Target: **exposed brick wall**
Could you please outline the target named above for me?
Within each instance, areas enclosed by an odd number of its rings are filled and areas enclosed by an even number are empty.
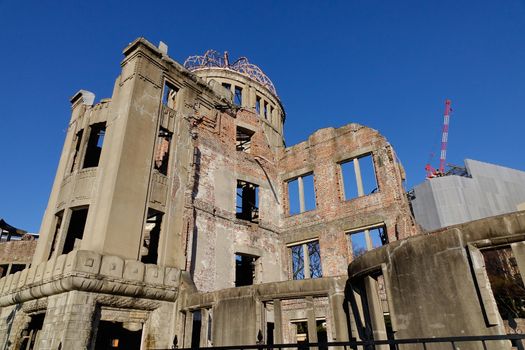
[[[0,264],[15,263],[23,264],[27,264],[31,263],[31,260],[35,250],[37,242],[35,239],[31,241],[14,241],[4,242],[0,243]]]

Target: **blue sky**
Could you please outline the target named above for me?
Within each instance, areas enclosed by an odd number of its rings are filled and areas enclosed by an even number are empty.
[[[2,158],[0,216],[13,225],[37,232],[47,202],[70,115],[69,98],[79,89],[91,90],[100,99],[111,95],[114,80],[119,72],[122,49],[139,35],[157,44],[160,39],[168,44],[170,56],[181,63],[189,55],[202,53],[211,48],[220,51],[228,50],[232,58],[246,56],[264,70],[273,81],[287,111],[286,138],[288,146],[297,143],[319,128],[357,122],[379,130],[392,143],[407,172],[407,189],[424,180],[424,167],[431,153],[435,153],[433,164],[437,167],[444,99],[451,98],[453,106],[449,140],[448,161],[457,165],[470,158],[525,170],[525,121],[525,4],[523,0],[491,1],[393,1],[365,0],[327,1],[164,1],[158,2],[74,1],[28,1],[0,0],[1,75],[0,82],[0,150]]]

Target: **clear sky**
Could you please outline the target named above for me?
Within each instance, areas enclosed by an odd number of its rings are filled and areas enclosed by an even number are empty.
[[[518,0],[495,1],[419,0],[406,1],[368,0],[324,1],[99,1],[30,1],[0,0],[0,108],[0,150],[2,158],[0,177],[0,216],[12,225],[34,232],[38,230],[47,202],[70,116],[69,98],[80,89],[91,90],[100,99],[111,95],[114,80],[119,72],[123,47],[141,35],[156,44],[161,40],[168,44],[170,56],[181,63],[189,55],[204,53],[207,49],[228,50],[232,59],[244,55],[262,68],[272,80],[287,112],[285,131],[288,146],[300,142],[317,129],[355,122],[377,129],[392,143],[407,172],[406,188],[410,188],[424,180],[424,167],[431,153],[436,153],[432,164],[437,168],[438,162],[444,99],[451,98],[453,106],[450,129],[448,159],[449,163],[462,164],[465,157],[525,170],[525,2]]]

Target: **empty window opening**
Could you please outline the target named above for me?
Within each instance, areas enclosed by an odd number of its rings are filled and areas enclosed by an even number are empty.
[[[261,111],[261,98],[258,96],[256,96],[256,100],[255,107],[256,113],[260,115]]]
[[[35,314],[30,316],[30,321],[26,328],[22,330],[20,337],[20,345],[19,349],[29,350],[36,349],[43,325],[45,317],[45,313]]]
[[[202,317],[200,309],[192,312],[192,319],[193,321],[192,326],[191,347],[192,349],[196,349],[200,347],[201,328],[202,322]]]
[[[78,157],[81,145],[82,140],[83,130],[80,130],[76,135],[76,141],[74,153],[71,164],[70,172],[72,172],[75,168],[76,164],[78,161]]]
[[[328,342],[327,331],[327,325],[326,320],[322,319],[318,319],[320,320],[316,320],[316,324],[317,342],[320,344],[325,344]],[[319,346],[318,349],[321,350],[326,350],[329,348],[325,345],[323,346]]]
[[[244,128],[237,126],[236,131],[236,150],[238,151],[242,151],[248,153],[250,153],[252,140],[252,136],[254,135],[254,131]]]
[[[378,190],[372,154],[368,154],[342,163],[340,164],[341,170],[344,194],[344,199],[347,200],[358,197],[371,194]]]
[[[141,346],[142,332],[142,327],[136,331],[136,323],[116,322],[100,320],[98,324],[96,335],[95,349],[113,349],[140,350]]]
[[[302,321],[298,322],[293,322],[296,327],[296,342],[299,344],[304,343],[308,343],[309,341],[308,330],[308,326],[307,321]],[[302,349],[308,349],[300,346],[297,348]]]
[[[62,254],[66,254],[80,247],[80,243],[83,237],[84,230],[88,213],[88,208],[82,208],[80,209],[74,209],[71,211],[71,215],[69,224],[64,245],[62,252]]]
[[[106,125],[105,123],[99,123],[91,125],[90,130],[90,134],[86,150],[84,161],[83,168],[96,167],[98,166],[101,154],[101,152],[105,135]]]
[[[255,266],[257,258],[253,256],[242,254],[235,254],[235,263],[236,267],[235,272],[235,286],[238,287],[252,285],[254,284],[255,276]]]
[[[231,84],[229,83],[223,83],[221,84],[226,90],[231,91]]]
[[[258,204],[258,185],[254,184],[245,181],[237,180],[236,205],[236,217],[239,219],[257,222],[259,217]]]
[[[164,90],[163,93],[163,97],[162,101],[163,105],[168,107],[172,109],[175,109],[176,105],[176,98],[178,90],[177,88],[170,83],[169,82],[165,82]]]
[[[10,274],[13,274],[20,271],[24,270],[26,268],[26,264],[13,264],[11,265]]]
[[[267,119],[268,119],[268,102],[264,101],[264,118]]]
[[[318,278],[322,277],[322,269],[320,249],[319,241],[316,240],[297,245],[290,246],[292,269],[292,279],[297,280],[312,278]]]
[[[269,110],[269,115],[270,121],[273,117],[274,108],[273,105],[270,105]]]
[[[485,263],[485,267],[498,310],[501,317],[506,325],[515,324],[520,324],[525,321],[525,287],[511,247],[510,246],[493,249],[481,250]]]
[[[289,209],[289,214],[293,215],[305,212],[306,211],[313,210],[316,208],[316,204],[314,182],[314,178],[313,173],[302,175],[294,179],[287,182],[288,189]]]
[[[148,209],[148,213],[147,218],[144,229],[143,238],[143,242],[141,256],[141,262],[149,264],[157,264],[158,255],[158,251],[163,213],[152,209]]]
[[[275,326],[274,322],[267,322],[266,325],[266,344],[269,345],[273,345],[274,343],[274,332]]]
[[[56,248],[56,243],[60,230],[62,223],[63,215],[63,211],[62,211],[55,215],[55,227],[53,235],[53,237],[48,258],[49,259],[51,258]]]
[[[234,104],[238,106],[241,106],[242,104],[242,98],[243,90],[241,87],[235,86],[234,95]]]
[[[1,264],[0,267],[0,278],[6,276],[8,272],[8,270],[9,264]]]
[[[166,129],[161,127],[158,134],[157,141],[155,156],[154,164],[154,168],[160,173],[167,176],[168,170],[170,147],[172,137],[172,133]]]
[[[385,226],[381,224],[381,226],[372,227],[355,231],[348,232],[349,245],[351,249],[352,255],[354,259],[368,251],[382,246],[388,243],[388,238]]]

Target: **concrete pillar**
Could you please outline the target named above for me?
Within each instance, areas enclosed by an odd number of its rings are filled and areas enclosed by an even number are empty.
[[[303,213],[305,210],[305,206],[304,189],[304,185],[302,176],[299,176],[297,180],[298,180],[298,185],[299,199],[300,209],[300,213]]]
[[[372,240],[370,234],[370,232],[367,228],[365,231],[364,229],[365,238],[367,249],[367,250],[371,250],[373,249],[373,245]]]
[[[364,194],[364,190],[363,186],[362,179],[359,162],[358,158],[354,158],[353,161],[355,174],[357,190],[358,196],[363,196]]]
[[[192,312],[188,311],[186,312],[185,313],[186,317],[185,318],[184,337],[182,346],[179,347],[184,347],[188,348],[191,347],[192,336],[193,326],[193,316]]]
[[[370,276],[364,277],[364,284],[366,289],[368,309],[370,316],[372,329],[374,340],[388,340],[387,335],[383,312],[380,299],[379,300],[378,285],[377,280]],[[381,350],[389,350],[389,345],[376,345],[376,349]]]
[[[334,340],[339,342],[344,341],[348,341],[349,337],[347,323],[347,319],[346,315],[344,311],[343,305],[346,301],[345,300],[344,291],[339,291],[329,295],[329,304],[333,315],[334,321],[334,325],[333,329],[335,334],[334,335]]]
[[[282,313],[281,300],[279,299],[274,299],[273,304],[274,302],[274,343],[277,344],[282,344],[283,342],[283,330]]]
[[[308,338],[310,343],[317,343],[318,341],[317,334],[317,330],[315,314],[314,302],[313,297],[310,296],[305,298],[306,302],[307,325],[308,331]]]
[[[308,249],[308,245],[306,243],[302,245],[304,262],[304,278],[311,278],[310,263],[310,261]]]
[[[207,309],[201,309],[201,328],[199,346],[201,347],[205,347],[209,346],[208,343],[208,337],[207,339],[208,332],[208,328],[209,310]]]

